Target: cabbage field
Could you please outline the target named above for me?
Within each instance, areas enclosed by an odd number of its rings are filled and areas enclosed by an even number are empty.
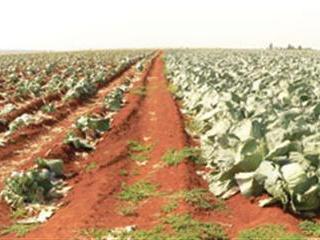
[[[320,236],[319,212],[320,204],[320,53],[310,50],[254,50],[186,49],[154,50],[118,50],[9,54],[0,56],[0,239],[60,239],[160,240],[293,239],[297,240]]]
[[[214,172],[206,176],[211,192],[217,196],[226,199],[239,192],[246,196],[257,196],[267,194],[268,198],[261,199],[258,204],[262,207],[277,203],[294,213],[303,215],[314,214],[320,207],[320,80],[320,58],[318,53],[311,52],[279,51],[238,51],[214,50],[184,51],[169,51],[166,57],[166,65],[167,77],[175,87],[175,97],[181,101],[183,114],[187,115],[190,119],[187,130],[191,135],[199,138],[202,155],[208,167],[213,168]]]

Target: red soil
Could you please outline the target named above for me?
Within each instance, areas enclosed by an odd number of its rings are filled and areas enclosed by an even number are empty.
[[[185,133],[183,120],[180,114],[178,107],[167,88],[167,82],[164,76],[164,64],[161,55],[156,57],[149,72],[144,72],[140,78],[144,81],[137,82],[135,87],[146,86],[146,95],[127,94],[127,104],[114,118],[112,130],[106,133],[97,145],[96,150],[84,158],[76,158],[66,164],[67,171],[74,171],[79,174],[68,182],[74,187],[64,200],[66,204],[47,222],[28,234],[24,239],[71,239],[78,236],[81,229],[93,227],[100,227],[109,228],[135,225],[139,228],[148,229],[158,224],[162,216],[166,216],[160,209],[169,201],[168,196],[179,191],[200,187],[207,187],[206,183],[195,174],[197,167],[186,160],[177,166],[167,167],[161,159],[168,149],[180,149],[192,142]],[[283,213],[281,209],[276,207],[268,208],[260,208],[250,200],[238,195],[226,201],[226,211],[200,211],[180,200],[179,207],[174,212],[189,212],[196,218],[210,222],[217,222],[222,224],[231,237],[235,237],[239,230],[265,223],[280,223],[286,225],[290,231],[297,231],[297,220],[292,215]],[[123,184],[132,184],[141,180],[157,184],[157,191],[167,194],[151,197],[136,204],[136,214],[132,216],[123,216],[119,213],[119,209],[126,204],[118,196]],[[128,140],[137,140],[153,146],[152,150],[147,153],[150,160],[144,165],[139,165],[128,156]],[[36,154],[42,154],[52,148],[52,143],[59,142],[61,133],[49,135],[52,139],[47,144],[43,144],[44,139],[39,139],[40,149]],[[83,171],[85,164],[95,162],[98,167],[89,172]],[[0,224],[8,218],[7,214],[0,215]],[[97,101],[85,110],[94,110]],[[64,125],[65,130],[70,126],[71,121]],[[7,235],[4,239],[13,239],[12,235]],[[124,171],[129,173],[125,176],[119,173]],[[0,210],[5,209],[0,206]]]

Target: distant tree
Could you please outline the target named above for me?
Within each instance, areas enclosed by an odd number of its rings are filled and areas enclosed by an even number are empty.
[[[273,43],[271,43],[269,44],[269,48],[271,51],[274,47],[273,48]]]
[[[295,48],[293,45],[289,44],[288,43],[287,49],[290,50],[296,49]]]
[[[301,45],[299,45],[298,48],[298,50],[302,50],[303,49]]]

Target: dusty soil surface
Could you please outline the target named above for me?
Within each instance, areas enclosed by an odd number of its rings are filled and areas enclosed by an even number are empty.
[[[165,204],[169,203],[171,196],[180,191],[201,187],[207,188],[206,184],[196,173],[198,167],[186,159],[176,166],[167,166],[162,159],[163,155],[170,149],[181,149],[192,142],[184,131],[184,122],[177,105],[167,87],[167,82],[164,76],[164,63],[161,54],[156,57],[148,70],[141,74],[141,80],[134,85],[136,89],[143,87],[146,91],[142,94],[136,94],[132,92],[126,95],[127,103],[114,118],[112,130],[106,133],[96,147],[95,151],[83,158],[75,158],[65,164],[68,171],[76,172],[77,176],[68,181],[74,187],[64,200],[65,204],[50,220],[28,234],[23,239],[72,239],[79,236],[81,229],[96,227],[110,228],[131,225],[135,225],[140,229],[149,229],[157,225],[162,217],[167,215],[162,209]],[[256,203],[239,195],[237,195],[224,203],[224,210],[201,211],[181,200],[173,213],[191,213],[195,218],[210,222],[216,222],[222,224],[231,237],[235,237],[239,230],[265,223],[280,223],[286,225],[290,231],[297,231],[298,220],[291,215],[284,213],[279,207],[265,208],[259,208]],[[79,108],[66,119],[21,150],[19,154],[7,159],[2,163],[19,163],[19,166],[27,167],[33,157],[47,153],[53,148],[53,144],[60,141],[64,131],[69,128],[73,121],[85,112],[94,110],[102,97],[108,91],[106,87],[91,103]],[[130,185],[139,181],[149,182],[157,186],[157,194],[135,204],[135,213],[129,216],[122,215],[120,210],[128,204],[118,197],[124,185]],[[151,150],[145,153],[148,160],[143,164],[132,159],[128,147],[128,140],[135,140],[147,145],[152,145]],[[0,224],[9,221],[5,206],[0,206]],[[88,172],[83,169],[89,163],[96,163],[97,167]],[[13,235],[7,235],[1,239],[14,239]],[[31,156],[24,160],[25,156]]]

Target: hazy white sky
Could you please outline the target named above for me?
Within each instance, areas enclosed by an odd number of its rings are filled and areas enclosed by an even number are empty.
[[[160,0],[156,1],[148,0],[44,0],[1,0],[0,5],[0,49],[64,50],[133,47],[210,47],[249,48],[266,47],[270,41],[277,45],[285,46],[289,43],[311,47],[320,49],[320,0],[314,0]]]

